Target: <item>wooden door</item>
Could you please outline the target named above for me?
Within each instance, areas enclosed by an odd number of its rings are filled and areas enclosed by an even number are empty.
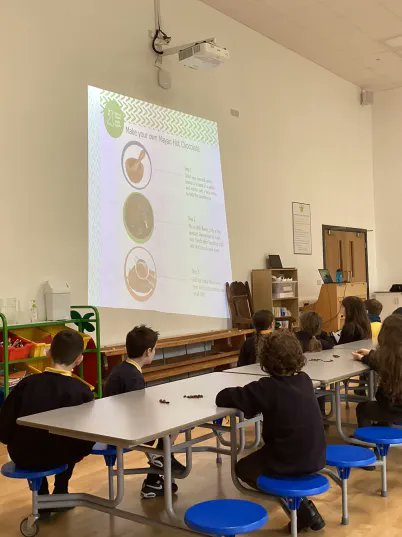
[[[328,269],[334,281],[336,277],[336,272],[340,267],[343,271],[344,261],[343,231],[336,231],[330,230],[325,232],[324,241],[325,249],[324,266],[327,270]]]
[[[340,268],[343,273],[343,280],[346,282],[367,282],[367,260],[366,233],[357,231],[349,231],[342,229],[330,229],[326,228],[324,231],[324,267],[328,269],[335,282],[336,272]]]
[[[355,282],[367,282],[367,261],[366,256],[367,254],[366,237],[364,233],[356,232],[348,232],[346,238],[348,242],[346,247],[348,250],[347,261],[348,259],[348,265],[347,269],[350,274],[350,281]]]

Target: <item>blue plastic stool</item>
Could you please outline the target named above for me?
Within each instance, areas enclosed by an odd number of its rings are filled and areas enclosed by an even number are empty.
[[[387,455],[391,445],[395,445],[402,444],[402,430],[398,428],[388,427],[381,427],[373,426],[371,427],[365,427],[356,429],[354,433],[354,437],[360,440],[373,444],[375,444],[381,460],[381,494],[384,498],[388,495],[387,486]]]
[[[303,497],[315,496],[326,492],[329,488],[329,482],[327,478],[318,474],[312,474],[307,476],[297,477],[291,477],[275,478],[263,475],[259,476],[257,480],[257,485],[260,490],[270,495],[282,498],[286,503],[291,515],[291,533],[292,537],[297,537],[298,532],[297,527],[297,511],[300,506]]]
[[[186,511],[184,520],[188,527],[193,530],[210,535],[219,536],[233,537],[237,535],[251,532],[260,528],[268,521],[268,513],[263,507],[256,503],[244,500],[230,499],[217,499],[199,503],[191,507]]]
[[[350,445],[328,445],[326,452],[326,465],[336,467],[339,479],[335,481],[341,486],[342,494],[342,524],[346,526],[349,522],[348,507],[348,499],[347,482],[349,478],[351,468],[356,468],[370,466],[375,464],[377,460],[375,455],[370,449],[358,446]]]
[[[68,466],[64,465],[54,469],[48,470],[37,470],[35,471],[18,468],[12,461],[3,465],[1,469],[1,474],[7,478],[18,479],[25,479],[28,481],[29,487],[32,493],[32,513],[21,522],[20,529],[21,533],[26,537],[33,537],[38,533],[39,529],[37,522],[39,518],[38,507],[38,492],[41,486],[43,478],[46,477],[59,474],[67,470]]]

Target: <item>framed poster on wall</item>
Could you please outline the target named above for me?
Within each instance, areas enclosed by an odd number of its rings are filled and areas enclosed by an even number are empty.
[[[293,248],[294,254],[308,255],[312,255],[312,246],[311,223],[311,208],[310,204],[298,202],[292,202],[293,239]]]

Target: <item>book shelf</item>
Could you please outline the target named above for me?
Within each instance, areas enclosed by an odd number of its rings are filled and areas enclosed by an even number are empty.
[[[296,268],[282,268],[280,269],[254,269],[251,273],[252,298],[254,311],[265,309],[271,310],[274,314],[276,321],[284,323],[293,318],[295,326],[299,326],[299,307],[298,284],[298,272]],[[282,282],[278,283],[273,281],[273,276],[277,277],[282,276],[286,278],[291,278],[292,282]],[[280,315],[281,308],[283,314],[285,307],[288,313],[287,315]]]

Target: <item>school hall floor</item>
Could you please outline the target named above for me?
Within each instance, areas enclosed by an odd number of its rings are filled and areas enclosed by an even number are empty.
[[[400,537],[402,533],[402,476],[400,470],[402,466],[402,449],[394,448],[390,451],[388,474],[389,498],[383,498],[379,496],[380,471],[368,472],[361,470],[352,470],[349,487],[350,526],[340,526],[341,498],[340,489],[332,483],[330,491],[314,500],[327,523],[326,529],[318,533],[312,532],[307,534],[328,537],[377,537],[381,534],[385,537]],[[180,533],[173,530],[152,528],[109,516],[105,514],[84,508],[76,508],[72,511],[54,516],[51,520],[41,523],[39,537],[54,537],[55,533],[60,537],[133,537],[154,537],[160,535],[164,537],[178,537]],[[214,454],[200,453],[193,456],[193,471],[187,479],[178,480],[179,492],[174,505],[179,515],[183,514],[187,507],[197,502],[218,497],[238,498],[243,497],[231,483],[229,468],[229,459],[225,456],[220,467],[216,466]],[[19,537],[19,523],[30,511],[30,496],[26,482],[7,479],[0,475],[0,537]],[[85,492],[107,496],[107,483],[106,468],[101,457],[91,456],[77,466],[71,485],[71,492]],[[139,493],[143,476],[127,476],[125,483],[125,498],[121,508],[145,514],[150,517],[159,517],[163,507],[163,499],[140,501]],[[288,535],[285,529],[287,519],[282,510],[273,500],[260,501],[269,511],[270,520],[265,528],[252,534],[256,537],[272,537]],[[126,466],[144,465],[145,457],[142,453],[130,453],[124,456]],[[340,443],[335,430],[332,426],[327,435],[328,443]],[[6,449],[0,445],[0,464],[6,463]],[[352,404],[348,421],[354,421],[354,409]]]

